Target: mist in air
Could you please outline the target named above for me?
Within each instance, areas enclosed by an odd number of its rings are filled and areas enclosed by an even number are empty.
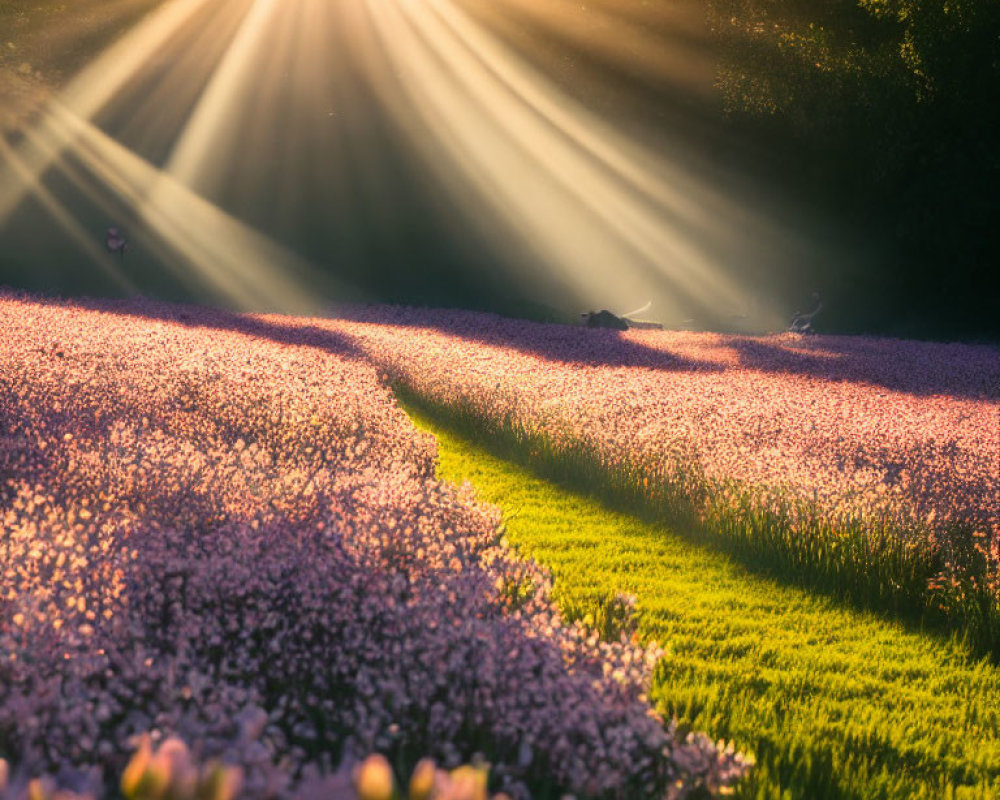
[[[754,166],[764,155],[721,125],[716,84],[720,63],[702,4],[603,3],[580,15],[578,3],[522,0],[174,0],[157,6],[94,58],[0,145],[0,230],[3,282],[59,293],[146,294],[259,310],[316,313],[344,301],[455,305],[568,319],[590,309],[634,310],[665,325],[738,330],[781,330],[838,263],[858,258],[850,239],[777,190]],[[129,244],[110,253],[102,237],[114,225]]]

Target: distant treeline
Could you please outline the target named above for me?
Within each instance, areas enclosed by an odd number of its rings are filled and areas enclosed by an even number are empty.
[[[1000,339],[1000,316],[995,289],[1000,253],[1000,4],[996,0],[710,0],[710,26],[720,46],[719,87],[730,124],[749,137],[781,146],[787,157],[784,180],[877,244],[878,255],[855,273],[842,274],[836,292],[874,295],[853,297],[851,316],[837,321],[848,328],[909,335]]]

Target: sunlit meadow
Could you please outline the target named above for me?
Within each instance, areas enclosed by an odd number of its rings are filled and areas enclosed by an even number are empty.
[[[794,334],[759,337],[652,331],[587,331],[468,313],[376,308],[344,310],[344,319],[324,326],[349,338],[402,388],[425,403],[462,417],[482,435],[507,439],[536,462],[555,462],[556,470],[597,488],[611,485],[620,497],[659,508],[712,531],[752,557],[769,561],[787,573],[864,603],[912,614],[942,615],[977,638],[980,648],[1000,655],[1000,408],[1000,353],[995,347],[848,337],[804,337]]]
[[[632,508],[612,509],[567,482],[541,478],[534,468],[512,463],[495,443],[456,433],[447,414],[428,416],[407,403],[404,407],[421,429],[433,432],[438,442],[438,475],[452,481],[472,481],[478,496],[503,508],[509,542],[521,553],[537,559],[553,571],[553,596],[568,617],[581,620],[613,638],[623,629],[663,643],[669,652],[654,674],[650,697],[682,725],[731,740],[755,755],[755,768],[736,790],[740,800],[879,798],[886,800],[995,799],[1000,786],[1000,674],[988,659],[973,659],[962,640],[903,623],[884,613],[856,609],[776,575],[760,575],[729,553],[677,526],[638,518]]]
[[[1,636],[5,651],[0,737],[16,797],[39,774],[57,785],[103,797],[132,759],[156,764],[146,734],[202,759],[239,770],[241,797],[312,797],[320,789],[354,797],[351,769],[370,752],[386,753],[400,778],[429,756],[448,770],[485,758],[492,789],[519,796],[672,797],[725,789],[746,774],[748,761],[701,736],[683,736],[651,710],[646,692],[664,653],[653,640],[640,645],[625,608],[573,608],[569,625],[553,602],[547,572],[507,551],[499,511],[435,478],[435,442],[414,429],[393,398],[393,388],[526,459],[586,487],[683,520],[692,536],[791,570],[792,582],[839,592],[878,608],[943,619],[995,653],[997,593],[995,349],[880,340],[598,331],[501,319],[491,315],[384,307],[342,307],[334,319],[249,315],[146,301],[61,301],[7,293],[3,298],[2,433],[5,571]],[[657,688],[659,708],[684,709],[662,682]]]
[[[774,0],[0,0],[0,800],[698,800],[732,794],[758,800],[994,798],[998,781],[997,669],[1000,664],[1000,353],[986,275],[996,258],[998,11],[996,0],[803,2]],[[476,473],[540,501],[524,537],[459,474],[446,481],[446,445],[414,427],[405,407],[471,439],[502,459]],[[411,306],[482,309],[566,324],[588,309],[650,318],[622,332]],[[821,334],[825,332],[963,337],[974,345]]]
[[[435,444],[398,410],[383,374],[344,337],[317,328],[155,303],[93,304],[87,308],[6,294],[0,307],[4,335],[0,350],[3,595],[0,599],[0,745],[14,798],[42,774],[66,789],[106,796],[143,734],[178,737],[199,758],[218,759],[242,769],[242,797],[314,797],[323,779],[377,749],[407,775],[422,755],[452,769],[477,758],[489,761],[493,785],[515,797],[576,795],[588,797],[684,797],[729,786],[747,770],[742,758],[698,735],[682,736],[651,710],[644,693],[661,652],[655,645],[600,641],[581,626],[565,624],[549,598],[547,575],[505,549],[498,511],[433,478]]]

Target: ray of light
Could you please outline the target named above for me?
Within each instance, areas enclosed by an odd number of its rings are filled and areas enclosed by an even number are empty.
[[[128,293],[133,293],[137,290],[135,285],[122,270],[116,258],[96,244],[92,236],[55,195],[47,189],[33,172],[20,158],[1,136],[0,138],[0,161],[4,162],[20,179],[30,194],[44,209],[53,221],[65,232],[84,255],[93,263],[121,290]]]
[[[0,227],[27,193],[39,194],[40,176],[59,163],[69,173],[68,153],[97,183],[89,194],[78,174],[73,180],[100,207],[102,192],[127,208],[147,227],[151,246],[181,279],[243,308],[311,309],[320,277],[308,259],[290,252],[302,232],[327,236],[303,251],[334,263],[351,249],[331,241],[331,229],[342,239],[391,233],[405,243],[410,211],[393,196],[410,167],[395,151],[416,154],[430,184],[447,189],[456,236],[473,229],[511,271],[511,282],[583,305],[624,309],[653,300],[652,315],[673,321],[706,311],[741,312],[753,294],[740,268],[769,258],[786,261],[809,247],[735,191],[726,175],[672,141],[655,148],[640,143],[568,95],[455,0],[170,0],[85,70],[18,146],[18,170],[8,175],[0,163]],[[597,22],[650,54],[655,47],[635,17],[601,9]],[[573,16],[566,0],[553,0],[549,22]],[[663,74],[680,69],[676,63],[655,59],[649,68]],[[508,7],[531,16],[523,0],[507,0]],[[683,30],[677,37],[696,47],[696,34]],[[411,205],[424,197],[405,186]],[[200,42],[199,52],[183,52],[189,42]]]
[[[242,116],[238,111],[254,105],[254,95],[268,74],[261,56],[273,46],[275,28],[285,17],[281,0],[256,0],[213,75],[188,123],[174,148],[167,165],[167,171],[179,180],[196,191],[202,191],[218,182],[217,171],[227,164],[216,152],[219,140],[230,140],[239,136]]]
[[[704,99],[712,94],[715,75],[715,63],[709,47],[704,9],[700,4],[679,2],[622,4],[619,0],[603,3],[599,0],[583,6],[574,0],[547,0],[544,4],[531,0],[505,0],[501,4],[490,0],[465,0],[464,6],[488,28],[515,41],[523,39],[526,27],[538,31],[539,35],[526,41],[524,46],[537,48],[546,39],[559,39],[591,57],[596,57],[628,74],[639,75],[648,83],[655,82]]]
[[[279,215],[299,202],[296,194],[328,194],[349,180],[348,171],[363,172],[368,179],[358,192],[377,191],[379,180],[378,162],[391,154],[363,147],[359,153],[350,150],[377,133],[366,108],[369,98],[359,96],[359,81],[350,74],[358,68],[344,52],[351,34],[345,31],[344,19],[350,12],[325,0],[257,0],[211,76],[189,120],[177,140],[166,164],[167,172],[209,199],[221,199],[245,188],[259,191],[263,185],[273,195],[267,204],[269,215]]]
[[[153,54],[134,74],[127,84],[94,120],[101,127],[112,132],[116,139],[158,165],[163,164],[188,124],[194,108],[203,101],[207,81],[244,24],[256,0],[215,0],[197,11],[158,54]],[[177,47],[178,40],[183,40],[183,47]]]
[[[775,248],[780,235],[768,224],[674,162],[633,143],[567,97],[448,0],[366,0],[367,9],[396,84],[382,77],[376,89],[424,148],[427,161],[456,192],[477,197],[483,214],[506,220],[508,241],[511,232],[581,298],[626,307],[650,294],[675,305],[668,313],[679,315],[692,307],[741,309],[748,294],[731,275],[740,249],[764,240]]]
[[[151,165],[88,122],[58,104],[50,107],[50,129],[73,144],[73,156],[95,176],[102,187],[115,195],[119,201],[135,209],[148,230],[174,254],[171,262],[201,284],[203,290],[216,299],[246,310],[269,309],[301,314],[316,313],[322,294],[317,287],[328,287],[330,281],[305,261],[202,198],[169,175]]]
[[[148,61],[151,55],[174,35],[203,7],[212,0],[169,0],[97,57],[74,78],[60,94],[59,101],[82,119],[90,119],[124,87],[127,83]],[[19,154],[22,165],[35,177],[41,176],[64,147],[72,146],[72,142],[56,138],[41,152],[34,148],[21,148]],[[4,222],[20,202],[33,184],[0,172],[0,225]],[[35,127],[35,132],[45,137],[46,115]]]

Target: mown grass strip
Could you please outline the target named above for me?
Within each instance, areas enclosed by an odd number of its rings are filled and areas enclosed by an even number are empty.
[[[669,653],[656,674],[651,695],[660,710],[694,729],[731,740],[755,754],[759,765],[739,795],[744,798],[774,799],[987,798],[1000,797],[1000,672],[986,661],[976,662],[958,639],[914,631],[872,614],[843,607],[831,599],[750,572],[728,553],[700,545],[663,527],[608,508],[592,498],[544,480],[451,431],[444,420],[405,405],[416,425],[438,437],[438,477],[455,482],[470,479],[481,499],[504,508],[510,544],[553,570],[557,600],[572,619],[595,613],[620,591],[638,597],[640,635],[666,644]]]
[[[821,590],[862,609],[888,612],[912,625],[959,632],[977,655],[986,655],[1000,664],[1000,601],[988,581],[982,579],[983,566],[971,546],[955,582],[936,580],[944,564],[942,552],[932,547],[926,531],[900,529],[894,520],[831,519],[809,504],[744,487],[714,485],[695,470],[664,473],[654,465],[633,464],[626,459],[611,465],[588,443],[569,436],[557,442],[540,429],[531,429],[509,418],[486,418],[471,401],[443,403],[414,390],[403,375],[395,374],[394,387],[398,398],[442,419],[463,435],[485,443],[493,453],[530,467],[540,475],[601,498],[611,506],[664,522],[700,541],[707,541],[737,556],[744,564],[785,581]],[[953,531],[955,542],[971,538],[970,532]]]

